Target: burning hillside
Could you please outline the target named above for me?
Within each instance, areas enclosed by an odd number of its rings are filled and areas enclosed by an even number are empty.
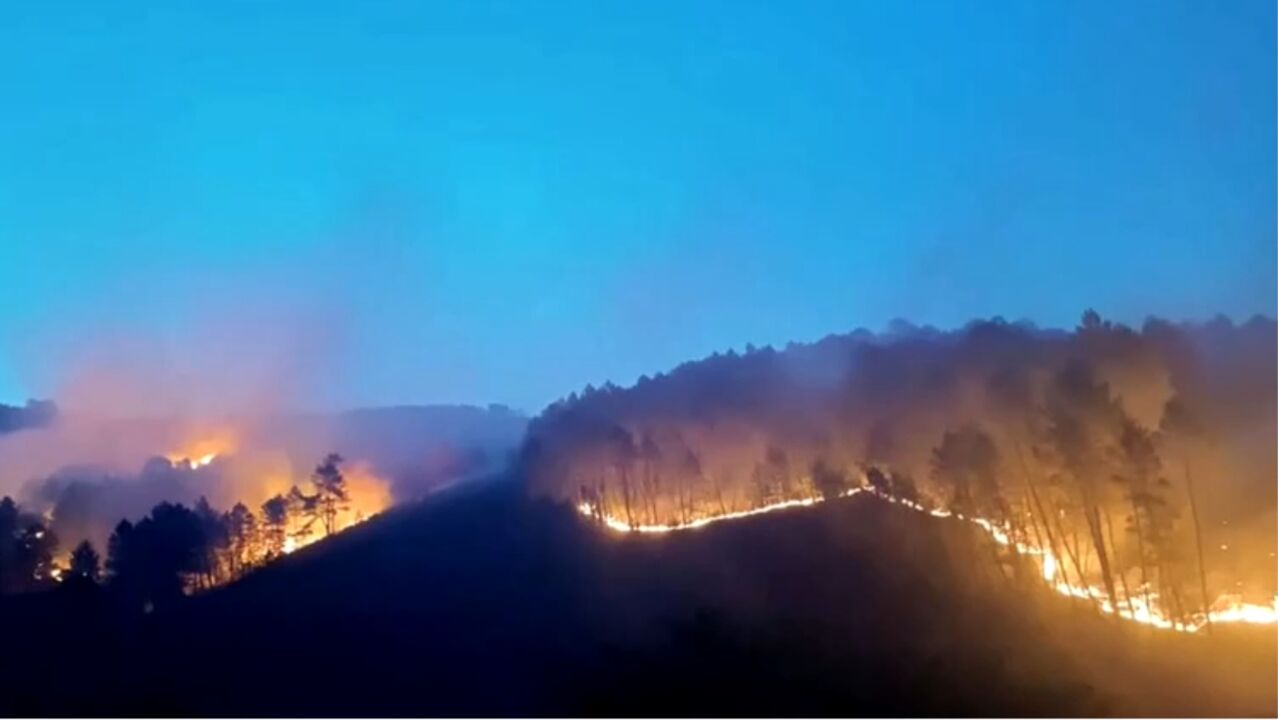
[[[368,410],[336,416],[262,417],[214,420],[97,420],[68,413],[45,425],[0,436],[0,485],[16,499],[6,501],[2,537],[5,552],[13,551],[16,562],[6,562],[0,594],[41,588],[69,575],[92,575],[119,585],[121,553],[156,556],[155,547],[172,544],[178,550],[160,552],[171,574],[190,591],[225,583],[258,566],[367,520],[401,499],[418,497],[437,487],[482,472],[506,452],[523,423],[510,413],[469,408],[397,408],[384,411]],[[332,448],[343,454],[325,457]]]
[[[108,569],[114,585],[125,588],[137,603],[163,602],[180,590],[188,593],[230,582],[254,568],[347,529],[385,510],[392,502],[388,483],[374,474],[365,462],[346,463],[340,455],[329,453],[307,478],[299,478],[257,505],[238,500],[229,507],[215,506],[202,494],[191,506],[162,500],[141,518],[119,518],[103,543],[73,534],[87,528],[78,518],[65,516],[62,509],[93,509],[76,499],[84,486],[73,486],[62,493],[58,503],[39,514],[23,513],[8,497],[0,514],[0,536],[15,538],[12,563],[7,562],[2,591],[31,589],[74,576],[96,581]],[[192,458],[178,452],[176,462],[156,457],[144,471],[150,475],[166,475],[195,489],[203,476],[236,461],[236,456],[207,452]],[[98,548],[107,551],[104,559]]]
[[[982,517],[971,517],[941,509],[925,507],[917,502],[896,497],[871,486],[859,486],[843,492],[835,500],[865,493],[878,499],[939,518],[950,518],[969,523],[983,531],[991,541],[1010,552],[1011,561],[1024,559],[1034,563],[1047,586],[1061,595],[1088,601],[1100,612],[1161,629],[1195,633],[1214,624],[1241,623],[1259,625],[1278,625],[1278,594],[1269,605],[1245,602],[1240,594],[1224,593],[1204,610],[1197,610],[1182,616],[1171,616],[1159,605],[1157,592],[1144,585],[1135,589],[1136,594],[1108,597],[1102,588],[1093,583],[1072,582],[1066,564],[1056,556],[1051,548],[1041,544],[1042,538],[1017,537],[1013,528]],[[610,530],[621,533],[662,534],[698,529],[716,523],[743,519],[783,510],[810,507],[829,499],[818,495],[777,502],[743,511],[699,517],[684,523],[663,525],[629,525],[621,518],[603,513],[598,506],[585,501],[576,507],[579,513],[598,522]]]
[[[591,390],[550,407],[531,427],[523,454],[533,491],[566,500],[614,531],[660,534],[863,493],[942,518],[965,521],[980,529],[996,550],[989,557],[1006,574],[1027,562],[1046,586],[1106,614],[1159,628],[1193,633],[1222,623],[1278,623],[1274,562],[1275,324],[1258,319],[1239,327],[1220,321],[1201,327],[1152,321],[1138,332],[1088,314],[1074,333],[1043,332],[1000,322],[976,323],[955,334],[913,329],[881,337],[862,332],[810,345],[713,357],[626,389]]]

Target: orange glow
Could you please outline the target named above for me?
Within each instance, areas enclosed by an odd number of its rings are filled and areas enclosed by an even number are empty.
[[[342,532],[380,513],[393,503],[388,482],[374,474],[368,463],[353,462],[341,468],[345,480],[347,500],[338,507],[334,521],[334,534]],[[323,528],[312,519],[295,515],[290,520],[281,550],[286,555],[317,542],[326,536]],[[304,483],[306,492],[316,492],[308,481]]]
[[[917,503],[885,494],[869,488],[855,488],[843,493],[841,497],[867,493],[885,501],[940,518],[952,517],[979,527],[997,544],[1014,548],[1018,554],[1031,558],[1037,563],[1043,580],[1056,592],[1064,596],[1094,601],[1103,613],[1117,615],[1122,619],[1162,629],[1194,634],[1207,625],[1208,619],[1215,624],[1242,623],[1265,625],[1278,624],[1278,596],[1268,605],[1244,602],[1239,595],[1222,595],[1211,606],[1206,617],[1200,612],[1192,615],[1187,624],[1174,621],[1156,606],[1157,593],[1148,591],[1149,605],[1145,601],[1145,588],[1136,588],[1132,596],[1112,601],[1100,587],[1067,582],[1059,571],[1060,562],[1049,549],[1014,540],[1007,528],[985,518],[965,516],[941,509],[929,509]],[[823,498],[810,497],[779,502],[744,511],[706,516],[687,523],[667,525],[631,525],[619,518],[607,515],[587,503],[577,505],[578,512],[599,521],[613,531],[657,534],[697,529],[716,522],[738,519],[796,507],[807,507],[822,502]]]
[[[216,552],[215,569],[205,577],[191,579],[191,591],[229,582],[250,569],[268,562],[280,554],[291,554],[332,534],[339,533],[380,513],[393,504],[389,482],[376,475],[368,463],[360,461],[345,462],[340,468],[345,482],[345,497],[325,496],[309,477],[312,466],[297,467],[283,451],[252,450],[240,452],[239,435],[228,427],[194,437],[166,456],[173,463],[196,469],[217,461],[222,482],[208,488],[208,498],[216,508],[226,511],[241,502],[255,518],[254,530]],[[262,509],[263,503],[277,496],[289,500],[282,525],[267,529]]]
[[[211,433],[204,433],[183,443],[178,450],[167,453],[165,457],[174,464],[187,463],[193,468],[205,467],[220,456],[228,455],[234,452],[239,445],[237,434],[233,429],[223,428]]]

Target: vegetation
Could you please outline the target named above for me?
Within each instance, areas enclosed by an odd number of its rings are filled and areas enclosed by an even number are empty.
[[[1093,597],[1152,607],[1176,624],[1187,624],[1213,604],[1210,560],[1202,550],[1201,536],[1230,521],[1272,523],[1272,515],[1231,513],[1203,528],[1191,506],[1190,465],[1211,469],[1216,509],[1241,499],[1263,509],[1274,507],[1271,452],[1249,450],[1239,439],[1245,430],[1274,425],[1274,322],[1258,319],[1239,327],[1222,320],[1198,327],[1150,320],[1139,332],[1087,312],[1073,333],[1045,332],[996,320],[975,323],[953,334],[904,326],[882,337],[860,331],[806,345],[716,355],[622,390],[612,386],[588,390],[551,406],[530,427],[522,458],[533,492],[567,501],[625,525],[672,525],[795,499],[838,496],[848,486],[864,486],[931,507],[989,520],[1023,544],[1049,549],[1061,562],[1059,578],[1078,586],[1099,586]],[[1266,605],[1275,593],[1270,561],[1223,566],[1218,586],[1245,583]],[[1272,552],[1271,544],[1256,543],[1253,554]],[[1183,475],[1167,472],[1177,462],[1185,466]]]
[[[23,716],[678,716],[1094,716],[1264,715],[1275,707],[1273,628],[1224,627],[1212,638],[1126,631],[1052,594],[1011,593],[989,563],[974,567],[969,560],[987,555],[970,525],[935,520],[864,496],[645,541],[612,541],[561,505],[527,499],[516,478],[462,487],[362,525],[288,562],[274,563],[242,580],[144,615],[106,612],[111,594],[63,586],[52,592],[0,598],[11,651],[0,656],[0,713]],[[334,658],[324,692],[312,692],[317,658]]]
[[[307,494],[295,485],[288,494],[275,496],[261,506],[261,519],[240,502],[224,513],[215,509],[202,497],[191,507],[163,501],[138,521],[120,520],[109,540],[104,561],[90,541],[83,541],[71,551],[63,568],[55,562],[59,541],[43,517],[23,512],[9,496],[0,502],[0,595],[52,588],[60,580],[95,583],[102,582],[126,607],[146,609],[167,605],[186,594],[227,583],[293,549],[338,531],[338,512],[345,510],[348,497],[339,454],[330,454],[315,468],[313,493]]]

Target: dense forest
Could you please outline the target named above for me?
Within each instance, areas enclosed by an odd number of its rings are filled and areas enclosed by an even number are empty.
[[[719,354],[625,388],[589,388],[549,407],[530,427],[521,458],[533,492],[573,503],[592,515],[631,527],[679,525],[790,500],[835,497],[861,486],[932,508],[988,520],[1025,544],[1050,549],[1063,583],[1100,586],[1097,596],[1155,608],[1174,623],[1186,623],[1222,599],[1247,595],[1268,606],[1273,594],[1276,334],[1274,320],[1258,317],[1240,326],[1222,318],[1203,324],[1177,324],[1151,318],[1139,330],[1109,322],[1089,310],[1074,331],[1048,331],[996,319],[945,332],[898,323],[884,335],[860,331],[815,342]]]

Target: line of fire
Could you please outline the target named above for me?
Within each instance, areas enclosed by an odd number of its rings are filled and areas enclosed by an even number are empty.
[[[530,428],[524,454],[535,491],[565,501],[612,532],[650,535],[683,532],[858,495],[862,501],[883,501],[976,529],[993,550],[988,557],[1006,576],[1027,571],[1054,592],[1122,620],[1180,633],[1209,633],[1217,624],[1278,624],[1278,593],[1274,572],[1272,437],[1260,440],[1249,424],[1272,425],[1272,398],[1260,391],[1273,381],[1246,369],[1252,353],[1263,353],[1268,324],[1192,326],[1153,321],[1136,331],[1088,312],[1074,333],[1050,335],[998,321],[980,322],[953,334],[904,333],[896,338],[833,336],[816,344],[716,355],[628,388],[591,388],[549,408]],[[1209,343],[1231,346],[1229,359],[1209,358],[1202,349]]]

